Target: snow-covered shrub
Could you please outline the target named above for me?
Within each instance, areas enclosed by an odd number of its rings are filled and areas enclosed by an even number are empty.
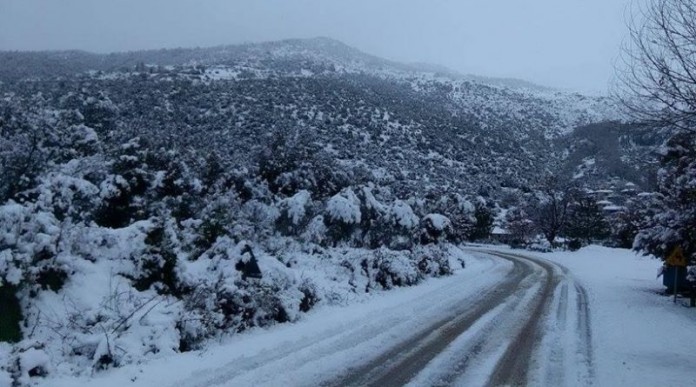
[[[437,277],[452,274],[453,270],[450,264],[450,255],[446,245],[442,244],[428,244],[426,245],[416,246],[411,253],[412,260],[417,263],[418,270],[425,276],[432,276]]]
[[[324,218],[327,228],[329,238],[334,244],[351,241],[355,237],[354,233],[358,230],[362,217],[360,209],[360,201],[351,188],[348,188],[335,195],[328,200],[325,210],[326,214]]]
[[[144,199],[150,184],[155,180],[148,168],[146,162],[148,155],[147,143],[140,138],[134,138],[119,147],[118,152],[114,155],[115,159],[111,166],[112,173],[100,183],[100,194],[101,202],[95,213],[95,222],[101,226],[116,228],[127,226],[133,221],[147,219],[146,206]]]
[[[491,209],[483,198],[479,197],[476,202],[474,214],[475,222],[469,239],[473,241],[480,240],[485,240],[489,238],[493,228],[493,224],[495,216],[493,207]]]
[[[448,239],[458,244],[470,240],[474,234],[477,221],[476,214],[476,208],[472,202],[466,198],[458,194],[436,195],[440,198],[434,202],[429,202],[428,209],[430,213],[446,214],[451,223],[451,232]]]
[[[276,228],[284,235],[299,235],[306,227],[312,218],[312,204],[311,193],[306,190],[302,190],[291,197],[282,200],[278,203],[279,215],[276,221]]]
[[[97,154],[102,151],[102,145],[96,131],[92,128],[83,124],[69,125],[64,131],[59,141],[60,146],[59,153],[57,160],[62,162],[66,162],[72,160],[91,156]]]
[[[242,204],[240,209],[239,216],[232,229],[232,235],[238,240],[247,240],[258,241],[269,238],[273,233],[275,222],[279,215],[277,208],[260,200],[252,199]]]
[[[387,245],[389,241],[391,231],[388,216],[388,208],[377,199],[373,192],[374,186],[364,186],[359,188],[356,195],[360,203],[360,238],[356,241],[358,246],[364,246],[370,248],[376,248]]]
[[[302,234],[301,237],[304,241],[321,245],[323,245],[327,238],[327,234],[328,230],[326,224],[324,216],[318,215],[313,218],[308,224],[305,230]]]
[[[512,239],[509,243],[514,247],[519,247],[526,246],[534,235],[535,231],[534,224],[527,213],[522,209],[518,207],[513,207],[506,212],[504,220],[504,228],[509,232]]]
[[[307,312],[313,308],[317,303],[321,301],[321,297],[314,283],[308,279],[304,279],[298,288],[303,295],[303,297],[300,302],[299,309],[302,312]]]
[[[374,251],[368,271],[373,275],[373,280],[377,283],[384,289],[390,289],[394,287],[409,286],[417,284],[423,277],[419,271],[416,262],[404,253],[381,248]]]
[[[547,239],[541,238],[537,236],[536,238],[532,239],[526,248],[531,251],[545,252],[549,252],[553,251],[553,246],[549,243]]]
[[[121,273],[132,281],[135,288],[140,291],[154,289],[160,294],[171,294],[178,295],[185,291],[180,283],[178,266],[179,260],[178,253],[179,249],[176,226],[170,218],[166,217],[153,225],[148,232],[144,241],[148,248],[140,254],[131,257],[134,267],[129,273]]]
[[[397,200],[389,207],[389,218],[392,225],[390,242],[388,246],[393,249],[407,249],[413,246],[414,233],[420,223],[420,219],[415,214],[408,203],[401,200]]]
[[[16,348],[38,345],[52,358],[59,362],[69,358],[79,372],[108,367],[132,362],[149,354],[173,352],[178,344],[179,338],[172,316],[178,308],[176,300],[158,294],[154,290],[138,291],[122,274],[133,273],[132,259],[141,256],[147,249],[145,242],[148,232],[153,229],[151,222],[143,221],[121,230],[75,225],[63,227],[57,260],[67,262],[66,280],[59,289],[37,287],[33,297],[27,297],[27,286],[20,293],[24,316],[25,338]]]
[[[360,201],[360,209],[361,217],[359,238],[356,242],[356,246],[377,249],[383,247],[394,249],[406,249],[411,247],[414,231],[418,224],[419,219],[413,212],[407,202],[397,200],[390,204],[391,198],[390,192],[370,184],[359,188],[356,195]]]
[[[307,282],[299,283],[279,260],[258,250],[254,250],[263,278],[244,278],[239,262],[247,262],[250,258],[247,248],[248,242],[235,243],[230,239],[223,237],[207,252],[194,262],[186,262],[183,274],[183,280],[192,291],[182,297],[185,307],[177,323],[182,336],[180,346],[183,351],[196,348],[204,339],[218,335],[222,332],[240,332],[256,326],[266,326],[278,322],[295,321],[302,310],[311,308],[318,298],[312,284]]]
[[[218,238],[226,236],[232,235],[234,226],[238,223],[241,213],[242,204],[236,192],[230,190],[230,192],[216,196],[210,199],[209,203],[201,210],[196,219],[190,219],[180,222],[183,227],[182,236],[182,248],[190,254],[191,259],[195,259],[202,253],[214,245]]]
[[[436,244],[445,240],[452,234],[452,225],[450,220],[446,216],[439,214],[427,214],[421,221],[420,243],[424,245],[434,243]]]
[[[38,210],[35,206],[18,204],[11,201],[4,205],[0,206],[0,283],[20,287],[32,294],[42,289],[50,289],[56,291],[62,287],[69,271],[69,260],[59,255],[58,247],[61,235],[60,222],[50,213]]]
[[[11,359],[11,353],[12,349],[10,344],[0,341],[0,386],[11,386],[13,382],[12,372],[14,373],[14,363]]]
[[[36,200],[37,206],[43,210],[53,213],[59,220],[69,219],[74,222],[86,221],[92,219],[92,213],[98,202],[99,188],[90,182],[80,177],[74,177],[58,173],[50,173],[46,177],[42,178],[36,190],[38,196]]]
[[[278,130],[270,134],[268,142],[257,156],[257,161],[260,177],[267,182],[269,187],[273,193],[290,197],[301,190],[306,190],[319,199],[324,199],[336,194],[356,181],[351,171],[338,164],[332,154],[321,145],[314,141],[315,136],[309,129],[298,128],[292,131]]]
[[[53,370],[51,366],[50,358],[40,345],[35,345],[22,348],[15,348],[13,352],[8,351],[3,354],[3,349],[0,347],[0,385],[9,387],[15,385],[23,386],[31,384],[31,378],[48,376]]]

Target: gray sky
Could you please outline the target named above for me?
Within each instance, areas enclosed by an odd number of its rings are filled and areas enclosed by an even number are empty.
[[[325,36],[335,38],[371,54],[406,62],[427,62],[441,64],[462,72],[480,75],[519,78],[550,86],[585,91],[606,91],[620,43],[625,34],[624,14],[629,0],[298,0],[0,0],[0,50],[80,49],[97,52],[105,52],[155,48],[205,46],[280,39]]]

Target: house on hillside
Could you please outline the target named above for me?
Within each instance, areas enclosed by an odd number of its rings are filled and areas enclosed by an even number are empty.
[[[499,226],[494,226],[493,230],[491,231],[490,238],[492,242],[504,244],[509,244],[513,242],[513,237],[511,233],[507,230]]]

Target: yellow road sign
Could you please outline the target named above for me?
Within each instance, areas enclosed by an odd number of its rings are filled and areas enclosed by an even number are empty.
[[[666,260],[666,264],[672,266],[683,266],[681,267],[687,266],[687,261],[682,249],[679,245],[673,249],[671,253]]]

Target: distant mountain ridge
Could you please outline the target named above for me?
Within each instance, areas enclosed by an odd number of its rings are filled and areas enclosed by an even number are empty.
[[[230,147],[249,149],[234,157],[238,160],[247,159],[267,131],[280,127],[311,132],[317,142],[336,151],[338,159],[361,163],[371,168],[383,168],[405,185],[412,184],[418,186],[455,185],[468,192],[497,192],[503,187],[517,189],[533,184],[543,170],[567,170],[573,168],[557,166],[575,159],[562,157],[567,145],[558,139],[571,135],[576,127],[621,120],[621,113],[610,99],[548,89],[523,81],[460,75],[441,66],[399,63],[373,56],[329,38],[316,38],[191,49],[168,49],[106,54],[95,54],[78,51],[48,52],[0,52],[0,92],[55,94],[55,99],[79,89],[85,104],[91,98],[105,98],[122,113],[118,118],[122,127],[144,126],[166,132],[171,141],[215,148]],[[211,145],[200,133],[216,134],[217,142]],[[62,80],[64,89],[51,89],[49,81]],[[137,110],[132,106],[134,98],[139,100]]]
[[[42,75],[51,72],[47,71],[31,72],[41,68],[41,66],[18,66],[22,61],[43,60],[51,62],[70,61],[81,61],[85,65],[64,69],[59,67],[58,71],[80,72],[89,70],[112,71],[124,67],[130,67],[142,62],[155,65],[219,64],[231,60],[265,53],[277,56],[298,56],[302,54],[312,55],[339,63],[359,62],[365,69],[389,67],[407,72],[422,73],[432,73],[457,79],[464,79],[492,85],[544,90],[550,91],[555,89],[516,78],[499,78],[468,74],[464,74],[442,65],[422,62],[402,63],[385,59],[368,54],[327,36],[307,39],[291,39],[258,43],[246,43],[234,45],[223,45],[204,48],[175,48],[118,52],[99,54],[81,50],[49,51],[0,51],[0,61],[5,69],[0,74],[5,80]]]

